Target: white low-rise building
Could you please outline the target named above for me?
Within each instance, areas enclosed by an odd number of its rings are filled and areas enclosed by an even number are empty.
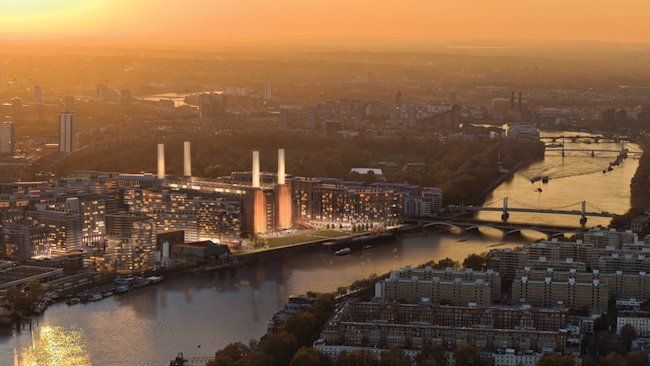
[[[494,353],[494,366],[535,366],[542,355],[531,351],[521,353],[517,353],[514,349],[506,349],[505,351]]]
[[[537,129],[536,125],[532,124],[506,124],[505,129],[505,137],[512,139],[530,139],[539,140],[540,136],[539,130]]]
[[[365,351],[369,351],[376,355],[378,359],[383,351],[387,351],[386,348],[366,346],[337,345],[327,344],[323,338],[316,340],[313,344],[313,348],[318,350],[331,360],[335,360],[340,354],[344,352]],[[420,351],[413,349],[402,349],[405,355],[406,355],[413,359]],[[445,355],[448,357],[450,355]]]
[[[618,316],[617,321],[617,334],[620,335],[621,330],[627,323],[633,326],[639,336],[642,337],[650,336],[650,314],[644,313],[640,313],[638,314],[631,314],[627,315],[623,314]]]

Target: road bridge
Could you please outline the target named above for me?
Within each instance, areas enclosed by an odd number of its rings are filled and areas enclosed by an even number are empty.
[[[572,142],[585,141],[595,142],[596,143],[609,141],[617,143],[623,141],[629,141],[629,138],[624,136],[608,135],[595,135],[591,136],[585,135],[554,135],[550,136],[544,136],[540,137],[540,140],[545,141],[557,142],[559,140],[568,140]]]
[[[516,212],[559,215],[567,215],[580,216],[580,224],[585,225],[589,217],[597,217],[614,218],[621,215],[609,212],[585,201],[578,202],[558,207],[538,207],[524,203],[508,197],[505,197],[480,206],[471,206],[473,205],[462,206],[452,205],[448,206],[451,211],[462,214],[465,213],[472,213],[484,211],[502,212],[501,218],[505,223],[508,219],[511,212]]]
[[[425,229],[431,227],[441,227],[451,229],[455,229],[462,232],[473,232],[478,231],[482,228],[487,228],[496,229],[502,232],[506,236],[521,235],[522,231],[532,231],[544,234],[549,238],[564,236],[566,234],[576,234],[585,232],[589,229],[584,226],[578,227],[559,225],[552,225],[521,223],[512,223],[500,221],[492,221],[467,218],[437,217],[432,217],[428,218],[410,218],[405,220],[406,223],[417,225]]]
[[[566,148],[565,144],[563,144],[559,147],[546,147],[545,152],[560,152],[564,157],[566,152],[584,152],[591,153],[592,156],[595,156],[595,153],[614,153],[618,154],[618,159],[623,159],[630,155],[641,155],[641,152],[633,151],[629,151],[625,146],[625,140],[621,140],[619,149],[615,149],[609,148],[610,149],[588,148]]]

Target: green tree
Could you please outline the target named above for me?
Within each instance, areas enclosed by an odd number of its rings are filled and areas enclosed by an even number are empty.
[[[345,351],[340,354],[336,359],[333,366],[379,366],[379,362],[376,356],[372,352],[363,350],[364,351],[355,351],[349,352]]]
[[[370,170],[365,174],[364,179],[364,183],[367,185],[369,185],[377,182],[377,178],[374,172],[375,171]]]
[[[437,265],[435,266],[440,269],[444,269],[448,267],[454,268],[458,268],[459,266],[458,262],[455,261],[448,257],[445,258],[440,260],[439,260]]]
[[[18,300],[18,298],[22,297],[22,293],[20,289],[13,287],[7,290],[5,297],[8,300],[14,302]]]
[[[447,363],[443,348],[439,345],[434,345],[430,343],[423,343],[420,353],[418,353],[414,359],[416,366],[446,366]]]
[[[486,259],[485,255],[482,255],[474,253],[469,255],[464,259],[463,263],[463,267],[466,268],[470,268],[474,270],[479,271],[485,269],[486,265]]]
[[[626,366],[626,363],[624,357],[616,353],[612,353],[600,358],[599,366]]]
[[[581,362],[581,366],[596,366],[596,362],[594,360],[591,356],[586,355],[582,357]]]
[[[271,361],[270,366],[283,366],[288,365],[298,348],[295,336],[286,332],[282,332],[275,334],[267,334],[259,344],[255,353],[255,354],[259,353],[266,362]]]
[[[338,296],[342,296],[348,293],[348,288],[344,286],[341,286],[337,288],[336,293]]]
[[[643,352],[639,352],[637,351],[635,352],[628,352],[624,357],[624,361],[625,359],[626,366],[645,366],[647,365],[646,358]]]
[[[574,357],[567,355],[552,354],[544,356],[537,362],[536,366],[575,366],[575,361]]]
[[[281,364],[276,361],[271,355],[267,354],[262,351],[255,349],[248,354],[239,362],[235,364],[238,366],[280,366]]]
[[[313,348],[309,347],[301,347],[290,362],[289,366],[322,366],[326,365],[326,360],[324,355],[319,351]]]
[[[233,366],[239,361],[250,351],[249,347],[239,342],[235,343],[232,343],[217,352],[214,359],[206,364],[208,366]]]
[[[396,349],[392,348],[387,351],[382,352],[380,359],[380,366],[411,366],[412,360],[400,349]]]
[[[621,337],[623,341],[627,351],[629,351],[631,346],[632,341],[636,339],[638,336],[638,334],[635,328],[630,324],[626,324],[621,328],[620,333]]]
[[[467,344],[462,345],[458,346],[454,353],[455,366],[479,366],[484,364],[480,357],[480,354],[474,346]]]
[[[598,352],[601,356],[607,355],[612,352],[615,348],[616,344],[616,340],[613,335],[606,331],[602,331],[598,333],[596,344]]]
[[[304,343],[305,342],[311,343],[314,339],[315,333],[317,334],[319,327],[316,321],[314,314],[306,311],[302,311],[289,317],[283,326],[284,331],[294,336],[296,340],[299,340]]]

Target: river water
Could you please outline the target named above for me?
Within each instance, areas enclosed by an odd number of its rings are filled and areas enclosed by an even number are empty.
[[[594,152],[594,157],[588,152],[566,152],[564,159],[560,152],[547,152],[543,161],[535,163],[517,172],[513,177],[496,188],[486,199],[486,205],[494,201],[497,206],[502,207],[502,198],[508,197],[509,207],[558,208],[565,210],[579,210],[581,201],[587,201],[587,211],[624,214],[630,208],[630,183],[639,165],[639,159],[630,157],[607,173],[602,172],[618,154],[609,152],[604,153]],[[530,213],[510,212],[509,222],[527,222],[580,227],[580,216],[538,214]],[[616,150],[621,148],[620,144],[612,143],[587,144],[583,142],[575,142],[565,141],[565,149],[579,149]],[[501,220],[501,212],[480,212],[477,218],[489,220]],[[608,225],[611,219],[588,217],[587,226]],[[543,132],[541,136],[573,136],[576,132]],[[550,179],[546,185],[540,182],[531,183],[530,178],[547,175]],[[638,145],[628,143],[625,147],[630,151],[641,151]],[[541,187],[541,192],[536,191]]]
[[[115,296],[96,302],[71,306],[61,303],[50,306],[39,319],[35,331],[23,330],[0,338],[0,365],[29,365],[31,360],[63,353],[75,358],[76,364],[111,365],[167,365],[177,352],[183,352],[187,356],[210,356],[217,349],[233,341],[245,341],[262,336],[273,313],[282,307],[288,296],[309,291],[330,291],[375,273],[381,274],[406,265],[417,265],[429,260],[449,257],[460,260],[471,253],[487,251],[492,247],[516,246],[515,242],[502,242],[499,237],[479,236],[433,235],[400,239],[390,245],[380,246],[341,257],[318,252],[303,253],[255,265],[229,274],[196,277],[189,275],[174,276],[159,285],[143,288],[126,295]]]
[[[394,243],[340,257],[318,252],[301,253],[258,264],[229,273],[207,276],[175,275],[159,285],[141,289],[126,295],[115,296],[97,302],[70,306],[60,303],[49,307],[44,314],[34,319],[34,329],[7,329],[0,336],[0,365],[166,365],[179,351],[190,357],[212,356],[217,349],[231,342],[258,338],[265,333],[266,323],[275,311],[281,308],[289,295],[312,291],[330,291],[375,273],[381,274],[406,265],[416,265],[434,259],[449,257],[460,261],[470,253],[486,251],[495,247],[519,246],[524,240],[538,239],[531,233],[518,241],[506,241],[495,233],[485,231],[477,236],[442,234],[397,239]],[[629,183],[639,161],[629,159],[609,173],[602,174],[602,169],[612,160],[612,156],[592,158],[581,152],[563,159],[549,152],[544,161],[530,166],[496,189],[487,202],[506,196],[530,205],[554,207],[585,200],[608,211],[623,213],[629,208]],[[535,220],[535,222],[578,225],[578,216],[557,217],[512,213],[510,221]],[[540,194],[526,177],[541,174],[549,175],[551,179]],[[481,213],[480,217],[499,219],[500,213]],[[609,221],[590,219],[588,225]],[[592,144],[588,147],[604,146]]]

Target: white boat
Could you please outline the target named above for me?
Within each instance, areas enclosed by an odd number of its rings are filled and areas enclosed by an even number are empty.
[[[92,294],[94,295],[90,296],[89,301],[97,301],[102,299],[103,298],[101,294]]]
[[[154,284],[159,283],[163,281],[164,277],[160,276],[152,276],[147,278],[150,284]]]
[[[71,305],[77,304],[81,302],[81,299],[77,297],[72,297],[74,298],[70,298],[67,302],[66,300],[66,304]]]
[[[149,280],[143,278],[139,278],[135,280],[133,286],[134,288],[138,288],[143,287],[149,284]]]
[[[116,287],[115,292],[119,294],[128,292],[129,291],[129,287],[126,285],[120,285]]]
[[[350,254],[353,251],[348,247],[346,247],[336,251],[334,254],[339,256],[344,255]]]

